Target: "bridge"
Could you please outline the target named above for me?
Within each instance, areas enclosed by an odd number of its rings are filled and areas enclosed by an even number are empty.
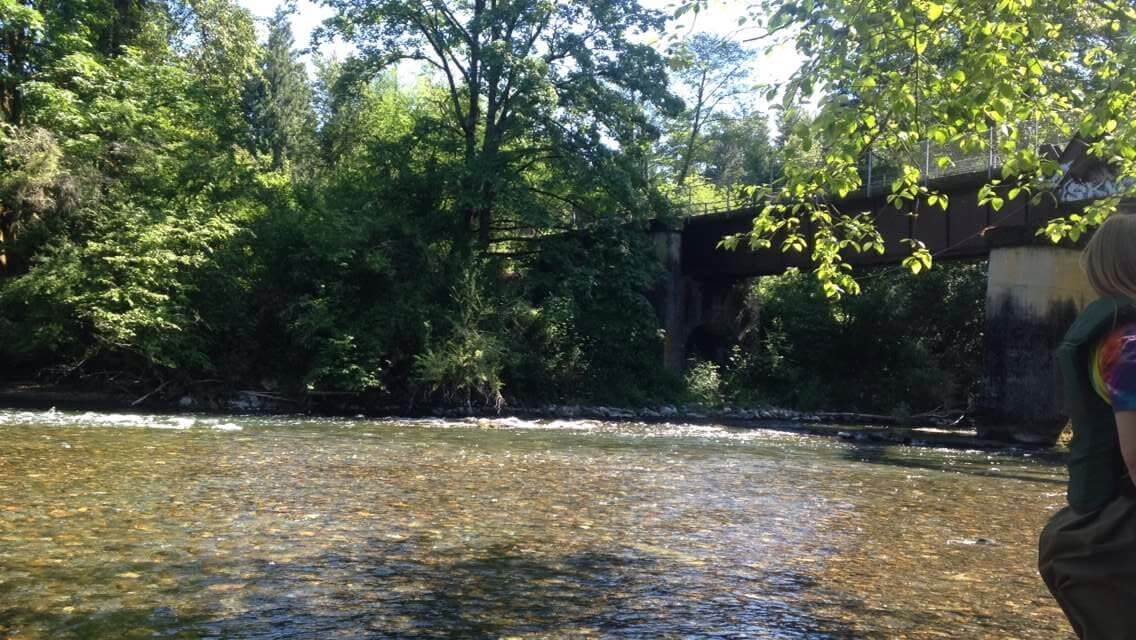
[[[884,253],[849,254],[848,261],[856,267],[895,265],[911,254],[901,239],[920,239],[937,260],[989,258],[986,304],[986,367],[981,410],[985,436],[1032,442],[1054,442],[1064,424],[1058,404],[1057,375],[1051,355],[1074,317],[1094,296],[1079,266],[1079,249],[1071,245],[1054,245],[1036,235],[1050,220],[1081,211],[1088,202],[1118,193],[1116,181],[1106,168],[1085,155],[1085,145],[1073,142],[1056,158],[1066,171],[1061,183],[1037,205],[1020,198],[998,211],[979,203],[978,191],[990,179],[987,170],[934,179],[930,186],[950,196],[947,211],[936,207],[916,215],[889,206],[883,194],[853,196],[839,204],[847,212],[871,211],[887,245]],[[675,229],[658,225],[652,230],[658,254],[669,274],[657,295],[660,315],[666,331],[665,366],[681,372],[691,351],[704,351],[716,336],[728,333],[730,322],[741,309],[742,293],[735,284],[745,279],[782,273],[790,268],[810,269],[809,251],[784,253],[775,240],[772,249],[752,250],[744,243],[733,251],[718,246],[724,236],[749,232],[757,209],[745,206],[735,210],[688,218]],[[811,226],[805,221],[805,236],[811,237]]]

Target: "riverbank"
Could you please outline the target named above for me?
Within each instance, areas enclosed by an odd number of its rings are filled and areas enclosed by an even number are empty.
[[[52,409],[86,411],[117,411],[196,412],[214,414],[310,415],[379,418],[405,417],[412,418],[432,417],[469,420],[487,428],[502,420],[592,420],[596,421],[717,425],[746,429],[768,429],[832,437],[856,442],[992,450],[1048,447],[1038,443],[1012,442],[982,438],[964,415],[883,416],[853,413],[803,412],[773,407],[746,408],[664,405],[640,408],[628,408],[592,405],[509,405],[498,411],[494,407],[415,406],[380,405],[354,394],[315,395],[298,398],[258,391],[243,391],[210,395],[167,397],[156,393],[139,397],[126,394],[34,385],[0,386],[0,407],[28,409]]]

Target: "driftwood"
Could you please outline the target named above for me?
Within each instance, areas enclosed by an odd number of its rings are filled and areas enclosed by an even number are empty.
[[[135,407],[141,404],[151,397],[158,393],[171,383],[169,379],[148,393],[137,399],[130,404],[131,407]]]
[[[281,402],[295,404],[300,404],[302,401],[298,399],[288,397],[273,393],[247,390],[239,392],[242,394],[248,395],[269,400],[276,402]]]
[[[845,412],[831,412],[814,414],[823,422],[828,422],[858,424],[873,424],[902,427],[930,426],[935,427],[956,427],[960,425],[966,420],[967,415],[964,411],[946,413],[932,412],[905,416],[885,415]]]

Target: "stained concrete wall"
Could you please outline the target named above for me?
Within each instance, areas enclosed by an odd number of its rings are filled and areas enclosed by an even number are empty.
[[[664,331],[663,364],[667,371],[682,374],[691,355],[713,356],[718,354],[691,353],[691,342],[701,337],[703,343],[725,343],[744,301],[744,295],[740,295],[735,281],[729,279],[719,280],[706,280],[685,275],[682,262],[683,234],[670,230],[656,230],[652,232],[657,258],[664,268],[663,273],[653,292],[653,298],[657,314]],[[705,350],[706,344],[699,344]]]
[[[686,322],[687,305],[683,298],[688,295],[687,288],[682,272],[682,231],[666,229],[652,230],[652,237],[655,247],[656,257],[664,269],[653,296],[657,314],[664,331],[664,346],[663,361],[665,370],[677,373],[682,373],[685,358]]]
[[[988,279],[985,341],[986,369],[980,406],[983,422],[979,434],[988,437],[1038,443],[1054,442],[1066,422],[1060,405],[1061,389],[1053,353],[1076,315],[1096,297],[1079,265],[1080,251],[1048,246],[994,248],[990,254]]]

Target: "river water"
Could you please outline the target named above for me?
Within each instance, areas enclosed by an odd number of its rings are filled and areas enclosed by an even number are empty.
[[[663,425],[499,422],[495,424],[0,411],[0,638],[809,638],[1070,638],[1035,571],[1035,534],[1063,498],[1063,472],[1057,463],[1022,452],[997,453],[867,445],[773,431]]]

